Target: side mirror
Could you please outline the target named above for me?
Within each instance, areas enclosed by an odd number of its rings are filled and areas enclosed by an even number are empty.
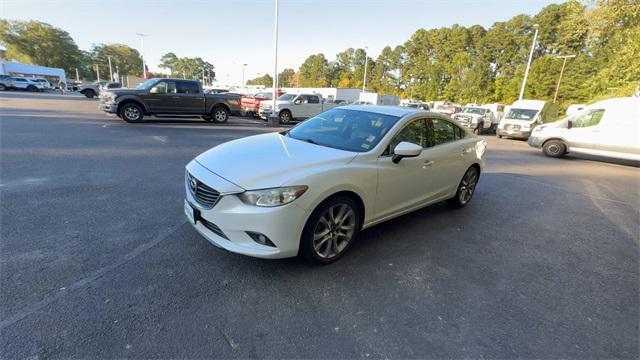
[[[568,120],[567,123],[567,129],[571,129],[573,126],[573,124],[571,120]]]
[[[398,164],[402,158],[411,157],[416,157],[421,154],[423,149],[422,146],[413,143],[407,142],[400,142],[394,149],[394,154],[392,158],[393,163]]]
[[[294,101],[294,105],[299,105],[303,102],[301,101],[303,100],[297,99]]]
[[[156,94],[160,93],[159,89],[156,87],[154,87],[150,89],[150,93],[152,94]]]

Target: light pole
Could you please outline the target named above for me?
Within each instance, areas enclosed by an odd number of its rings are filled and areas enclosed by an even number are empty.
[[[364,47],[365,55],[364,71],[363,86],[362,91],[363,93],[366,91],[366,87],[367,69],[367,65],[368,63],[367,58],[367,54],[368,46],[366,46]]]
[[[246,64],[242,64],[242,87],[244,90],[245,86],[245,67],[249,65]]]
[[[148,34],[140,33],[136,33],[137,36],[140,36],[141,40],[141,54],[142,60],[143,78],[145,79],[147,78],[146,71],[146,66],[144,52],[144,37],[148,37],[149,36]]]
[[[527,64],[524,77],[519,96],[519,100],[522,100],[524,93],[531,62],[533,54],[538,33],[539,26],[538,24],[534,24],[535,31],[533,40]]]
[[[78,68],[75,68],[76,76],[76,81],[79,82],[79,73]]]
[[[559,58],[563,59],[563,62],[558,82],[556,88],[553,101],[555,104],[557,97],[558,93],[563,74],[567,60],[567,59],[576,57],[576,55],[566,55],[564,56],[557,56],[557,58]]]
[[[111,56],[106,56],[108,57],[108,61],[110,76],[110,78],[112,82],[114,81],[113,78],[113,73],[112,69]]]
[[[278,12],[279,0],[275,0],[274,29],[274,71],[273,82],[272,105],[272,110],[270,115],[268,119],[270,127],[276,127],[279,125],[279,121],[276,110],[277,93],[278,83],[278,65],[277,61],[278,55]]]
[[[98,64],[94,65],[96,66],[97,80],[98,84],[100,81],[99,66]]]

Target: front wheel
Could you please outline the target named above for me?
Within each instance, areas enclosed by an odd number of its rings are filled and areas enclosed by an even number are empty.
[[[119,112],[119,116],[125,121],[131,123],[137,123],[142,121],[144,116],[144,112],[141,106],[137,104],[133,103],[127,103],[122,106]]]
[[[475,166],[471,166],[466,172],[461,181],[455,196],[447,202],[455,208],[460,208],[466,206],[470,201],[475,191],[479,175],[478,170]]]
[[[558,158],[564,156],[566,152],[566,145],[560,141],[556,140],[551,140],[546,142],[543,146],[542,150],[545,155],[551,157]]]
[[[483,128],[484,125],[481,121],[476,127],[473,132],[477,135],[481,135]]]
[[[0,91],[6,91],[7,89],[7,88],[4,84],[0,84]]]
[[[27,91],[31,92],[35,92],[38,91],[37,87],[33,86],[34,85],[30,85],[27,87]]]
[[[358,206],[350,197],[339,196],[330,199],[324,202],[317,207],[309,218],[303,231],[300,246],[300,253],[308,260],[318,263],[327,264],[337,260],[343,255],[353,242],[360,228],[360,223],[361,215]]]
[[[280,124],[290,124],[290,123],[292,120],[292,115],[290,111],[286,110],[282,110],[279,114],[279,120]]]
[[[229,117],[229,112],[223,107],[215,107],[212,112],[211,119],[213,122],[218,123],[226,123]]]
[[[92,98],[96,96],[96,95],[95,91],[91,90],[87,90],[83,92],[82,93],[86,96],[84,97],[91,98]]]

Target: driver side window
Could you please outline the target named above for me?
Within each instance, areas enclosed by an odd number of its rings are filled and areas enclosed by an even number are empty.
[[[572,127],[578,128],[595,126],[595,125],[599,124],[600,120],[601,120],[605,110],[601,109],[595,109],[586,112],[578,116],[572,120]]]
[[[171,81],[161,81],[152,88],[150,92],[153,94],[161,94],[176,93],[176,87],[175,82]]]
[[[427,140],[427,130],[426,119],[418,119],[405,126],[391,141],[389,147],[385,150],[385,155],[392,155],[395,147],[401,142],[408,142],[416,144],[421,146],[424,148],[428,147]]]

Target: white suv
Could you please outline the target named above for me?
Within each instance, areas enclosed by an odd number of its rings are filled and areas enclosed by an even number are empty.
[[[23,77],[11,77],[4,80],[9,86],[9,88],[19,90],[36,91],[40,91],[44,90],[44,85],[36,80]]]

